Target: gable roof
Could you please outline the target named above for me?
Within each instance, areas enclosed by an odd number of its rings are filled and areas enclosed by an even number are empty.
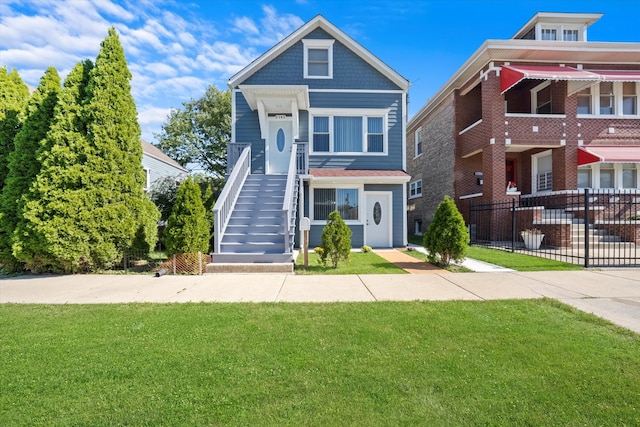
[[[177,162],[168,156],[157,147],[143,140],[141,140],[143,150],[143,154],[170,165],[178,169],[179,169],[185,173],[189,173],[189,171],[182,166]]]
[[[403,90],[407,90],[409,86],[409,81],[403,77],[382,61],[321,15],[317,15],[256,59],[229,79],[228,84],[229,88],[233,90],[238,85],[259,70],[276,57],[288,49],[304,37],[317,28],[321,28],[356,54]]]

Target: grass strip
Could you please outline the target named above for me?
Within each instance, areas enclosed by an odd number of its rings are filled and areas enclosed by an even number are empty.
[[[296,274],[318,274],[322,275],[329,274],[333,275],[350,274],[406,274],[406,271],[389,262],[376,254],[372,252],[365,253],[363,252],[351,252],[348,260],[339,262],[337,268],[332,268],[329,261],[327,266],[324,266],[319,263],[319,257],[314,251],[309,251],[309,260],[307,269],[304,265],[303,253],[299,254],[295,264],[295,270]]]
[[[581,266],[569,263],[533,256],[518,253],[514,253],[502,250],[485,248],[477,246],[469,246],[467,253],[468,257],[474,259],[513,269],[517,271],[553,271],[576,270],[583,270]]]

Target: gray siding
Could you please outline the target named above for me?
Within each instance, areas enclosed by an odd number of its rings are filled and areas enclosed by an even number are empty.
[[[242,93],[238,92],[234,94],[236,105],[235,142],[242,143],[251,143],[252,165],[252,173],[265,173],[265,142],[261,137],[258,113],[251,110]]]
[[[351,243],[352,248],[359,248],[363,246],[364,239],[363,235],[364,231],[362,225],[351,225],[348,227],[352,230]],[[324,227],[323,225],[312,225],[309,234],[309,247],[311,251],[315,247],[321,245],[321,239],[322,231]]]
[[[393,214],[393,225],[392,238],[394,247],[399,247],[404,245],[404,232],[403,223],[406,213],[403,204],[404,196],[403,185],[364,184],[365,191],[392,191],[393,204],[392,208]]]
[[[150,178],[149,187],[151,187],[156,180],[166,177],[184,177],[187,175],[184,171],[164,162],[161,161],[144,153],[143,152],[142,162],[142,166],[146,169],[150,169]]]
[[[396,90],[400,88],[340,42],[336,41],[333,47],[333,79],[304,79],[303,74],[303,55],[304,51],[303,44],[299,41],[240,84],[255,85],[307,85],[311,88],[326,89],[363,89]],[[325,39],[332,38],[323,30],[318,28],[307,35],[305,39]]]

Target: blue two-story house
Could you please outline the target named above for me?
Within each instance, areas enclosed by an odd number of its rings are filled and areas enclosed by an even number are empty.
[[[352,231],[352,246],[392,247],[406,245],[406,186],[410,177],[405,171],[405,134],[408,81],[319,14],[228,80],[232,96],[232,135],[228,150],[229,178],[216,206],[214,262],[291,262],[294,244],[299,245],[298,233],[300,217],[309,218],[309,247],[319,246],[328,214],[336,208]]]

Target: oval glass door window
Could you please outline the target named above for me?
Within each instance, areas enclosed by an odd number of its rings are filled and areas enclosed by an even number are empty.
[[[277,130],[276,140],[277,148],[279,152],[283,152],[285,145],[285,134],[282,128],[281,128]]]
[[[376,202],[373,207],[373,218],[375,225],[379,225],[381,221],[382,211],[381,206],[379,202]]]

